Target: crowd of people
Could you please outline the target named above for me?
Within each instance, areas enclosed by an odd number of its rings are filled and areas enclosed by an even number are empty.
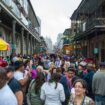
[[[18,55],[18,56],[3,58],[5,57],[0,57],[0,105],[105,105],[105,86],[104,82],[105,78],[105,63],[100,61],[99,66],[95,64],[94,60],[90,59],[87,59],[83,57],[77,58],[74,56],[51,56],[44,54],[40,55],[34,55],[33,57],[29,56],[24,56]]]

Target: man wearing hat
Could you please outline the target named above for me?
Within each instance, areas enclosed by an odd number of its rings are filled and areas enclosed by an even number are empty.
[[[94,65],[92,63],[88,63],[86,67],[87,68],[87,72],[88,72],[84,77],[83,79],[87,82],[87,87],[88,91],[87,95],[94,100],[94,95],[92,91],[92,80],[95,73],[94,70]]]
[[[100,71],[97,71],[93,77],[92,86],[93,93],[95,94],[95,105],[105,105],[105,62],[101,62],[99,65],[100,67]]]
[[[78,77],[82,78],[83,79],[85,77],[83,76],[87,74],[86,65],[88,64],[84,61],[82,61],[79,63],[78,70],[79,68],[78,73]]]

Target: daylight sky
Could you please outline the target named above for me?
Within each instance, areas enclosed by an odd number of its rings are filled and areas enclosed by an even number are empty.
[[[31,0],[32,4],[36,14],[41,20],[41,35],[45,37],[48,36],[46,37],[50,37],[53,43],[53,45],[56,41],[57,36],[59,33],[63,33],[66,28],[70,28],[70,17],[74,11],[78,6],[80,4],[81,0]]]

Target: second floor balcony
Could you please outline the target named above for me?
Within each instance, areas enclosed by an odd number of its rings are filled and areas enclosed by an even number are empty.
[[[66,38],[64,38],[63,41],[63,45],[69,45],[70,44],[70,40]]]
[[[18,18],[21,16],[21,12],[19,10],[17,6],[13,1],[14,0],[2,0],[5,5],[15,14]]]
[[[81,23],[78,25],[77,26],[77,34],[80,34],[84,32],[90,31],[91,29],[104,27],[105,25],[105,18],[101,18],[100,17],[96,18],[91,18],[89,19],[85,22]]]
[[[89,20],[87,21],[86,26],[86,30],[89,30],[96,27],[100,27],[100,28],[104,26],[105,26],[105,18],[95,18],[91,20]]]
[[[16,19],[22,23],[23,26],[24,24],[25,28],[26,26],[28,30],[39,40],[40,40],[39,36],[39,32],[34,28],[36,27],[32,27],[32,23],[31,25],[29,25],[31,20],[29,22],[28,20],[23,14],[20,10],[19,12],[18,4],[17,6],[16,3],[12,0],[2,0],[2,2],[1,2],[3,6],[7,9],[8,9],[9,13],[10,11],[13,17],[14,15],[15,19]],[[4,16],[6,15],[2,15]],[[2,18],[3,18],[3,17],[2,16]],[[7,17],[5,17],[5,18],[6,18]]]

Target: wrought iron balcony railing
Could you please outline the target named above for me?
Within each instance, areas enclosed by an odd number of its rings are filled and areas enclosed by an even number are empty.
[[[92,18],[87,20],[84,25],[82,24],[78,27],[77,28],[76,34],[77,33],[76,35],[78,35],[82,33],[90,30],[96,27],[100,27],[105,26],[105,18],[99,18],[101,17],[97,18]]]
[[[96,19],[89,20],[87,21],[86,26],[86,30],[92,29],[93,28],[97,26],[100,27],[104,25],[105,25],[105,18],[94,18]]]
[[[21,13],[18,8],[17,5],[12,1],[14,0],[2,0],[5,5],[15,14],[18,18],[20,17]]]

